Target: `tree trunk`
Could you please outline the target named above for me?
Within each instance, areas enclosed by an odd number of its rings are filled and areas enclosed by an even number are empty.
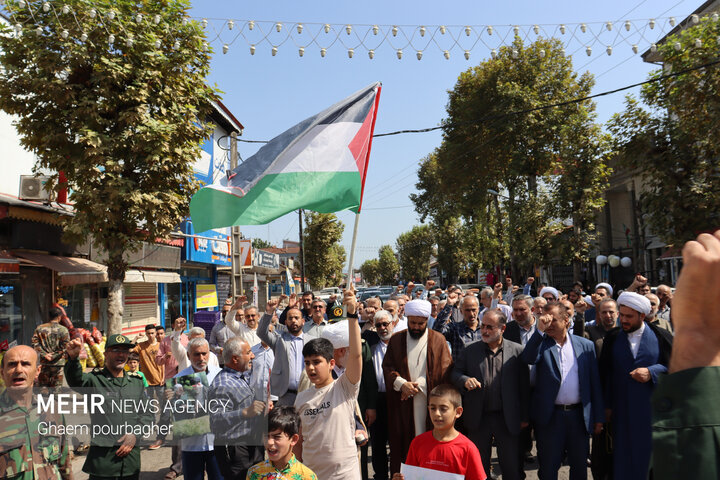
[[[123,258],[122,254],[118,255],[112,255],[108,260],[108,276],[109,280],[108,299],[108,331],[105,333],[108,335],[121,333],[123,317],[123,283],[127,266]]]

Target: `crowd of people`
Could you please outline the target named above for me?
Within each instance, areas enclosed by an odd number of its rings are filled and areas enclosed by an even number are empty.
[[[208,399],[224,406],[210,413],[204,431],[169,439],[166,428],[144,444],[131,427],[154,422],[164,427],[176,421],[171,412],[91,412],[92,424],[128,424],[128,431],[93,437],[83,469],[93,479],[139,479],[141,448],[157,449],[170,442],[173,456],[166,480],[182,475],[188,480],[285,478],[300,479],[368,479],[370,462],[374,480],[414,478],[413,468],[438,470],[480,480],[501,476],[508,480],[525,478],[526,467],[536,461],[540,479],[556,479],[562,464],[569,465],[570,479],[586,479],[589,466],[595,479],[718,478],[717,453],[718,408],[703,402],[717,398],[720,360],[720,236],[703,234],[684,248],[684,267],[675,292],[666,285],[652,290],[640,274],[621,293],[605,282],[586,292],[580,284],[565,292],[528,278],[522,286],[514,286],[512,279],[478,291],[466,291],[454,284],[443,290],[428,282],[418,294],[411,283],[401,287],[384,303],[378,297],[359,302],[352,287],[328,304],[310,292],[267,300],[263,315],[243,297],[228,300],[208,339],[203,328],[189,328],[183,316],[175,319],[167,336],[158,325],[148,325],[140,342],[115,333],[105,340],[103,366],[84,370],[79,360],[85,345],[60,324],[62,309],[50,309],[50,321],[38,327],[30,346],[13,346],[2,359],[2,376],[6,389],[0,396],[3,429],[0,478],[72,478],[68,437],[33,435],[37,423],[63,425],[62,414],[34,411],[33,384],[51,392],[65,382],[73,389],[89,388],[114,398],[174,401],[173,382],[200,374]],[[490,465],[493,445],[497,450],[498,466]]]

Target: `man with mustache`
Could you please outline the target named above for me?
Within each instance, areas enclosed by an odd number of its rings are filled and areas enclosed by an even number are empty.
[[[432,428],[427,412],[427,395],[435,386],[448,381],[453,361],[443,334],[427,329],[427,322],[431,312],[431,304],[427,301],[418,299],[406,303],[405,311],[408,321],[408,329],[393,335],[389,342],[387,351],[383,361],[383,370],[388,400],[388,411],[394,412],[389,424],[391,453],[391,474],[400,472],[400,465],[405,459],[411,442],[414,437]]]

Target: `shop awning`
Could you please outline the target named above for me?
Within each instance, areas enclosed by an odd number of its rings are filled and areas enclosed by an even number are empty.
[[[181,283],[181,279],[179,274],[175,272],[167,272],[131,269],[126,272],[124,283]]]
[[[57,272],[61,280],[63,286],[92,283],[100,283],[108,281],[107,273],[107,267],[101,264],[86,259],[74,257],[66,257],[50,255],[27,253],[15,253],[15,255]]]

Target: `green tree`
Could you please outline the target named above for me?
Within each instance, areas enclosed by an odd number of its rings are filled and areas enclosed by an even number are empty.
[[[594,103],[587,101],[549,108],[543,106],[584,97],[590,93],[594,80],[589,73],[579,75],[574,71],[570,57],[566,56],[561,42],[556,39],[540,39],[526,46],[517,36],[512,45],[500,48],[495,57],[461,73],[454,88],[450,91],[442,145],[421,164],[417,187],[420,193],[411,197],[422,218],[429,216],[438,228],[458,214],[467,228],[466,237],[473,240],[468,246],[467,258],[502,264],[508,259],[514,275],[529,271],[536,263],[545,263],[551,243],[551,236],[557,231],[553,219],[556,212],[551,208],[553,185],[557,178],[558,159],[570,151],[575,159],[588,143],[577,144],[578,138],[596,139],[586,131],[594,129]]]
[[[400,267],[396,256],[391,246],[389,245],[384,245],[379,248],[378,255],[378,272],[379,278],[378,282],[385,285],[394,283],[400,272]]]
[[[402,275],[405,280],[424,281],[429,275],[429,263],[435,241],[432,229],[429,225],[416,225],[410,231],[403,233],[397,238],[396,243]]]
[[[146,1],[134,0],[69,0],[59,3],[40,0],[6,1],[6,12],[20,32],[0,34],[0,109],[19,117],[15,124],[23,146],[38,156],[37,168],[53,171],[50,188],[69,188],[75,215],[64,218],[67,240],[79,243],[88,238],[107,253],[109,285],[108,301],[109,333],[120,333],[122,322],[122,285],[128,265],[123,254],[138,248],[142,241],[166,237],[188,212],[189,199],[199,185],[193,179],[192,164],[200,155],[200,146],[211,130],[204,124],[217,93],[206,83],[211,52],[198,22],[186,21],[190,4],[187,0]],[[65,173],[68,185],[57,185],[60,172]]]
[[[251,244],[253,249],[260,249],[273,248],[274,246],[273,244],[263,239],[259,238],[253,238]]]
[[[380,281],[379,263],[378,259],[371,259],[366,261],[361,265],[360,269],[363,279],[367,284],[372,285],[377,285]]]
[[[312,287],[318,289],[330,285],[339,285],[342,281],[346,254],[344,248],[339,244],[344,230],[344,225],[334,213],[325,214],[305,211],[305,227],[303,233],[303,243],[306,264],[305,269],[306,276]]]
[[[716,128],[720,123],[720,71],[717,64],[703,68],[695,68],[718,60],[717,39],[720,35],[720,23],[704,16],[698,24],[667,38],[666,42],[657,48],[665,67],[650,74],[650,79],[658,79],[665,73],[677,74],[646,85],[641,89],[641,98],[648,108],[644,108],[636,98],[626,97],[626,110],[614,116],[609,123],[609,129],[613,135],[621,166],[640,175],[644,181],[640,196],[641,210],[645,212],[649,228],[668,244],[680,245],[693,238],[700,232],[715,229],[720,223],[720,139]]]

